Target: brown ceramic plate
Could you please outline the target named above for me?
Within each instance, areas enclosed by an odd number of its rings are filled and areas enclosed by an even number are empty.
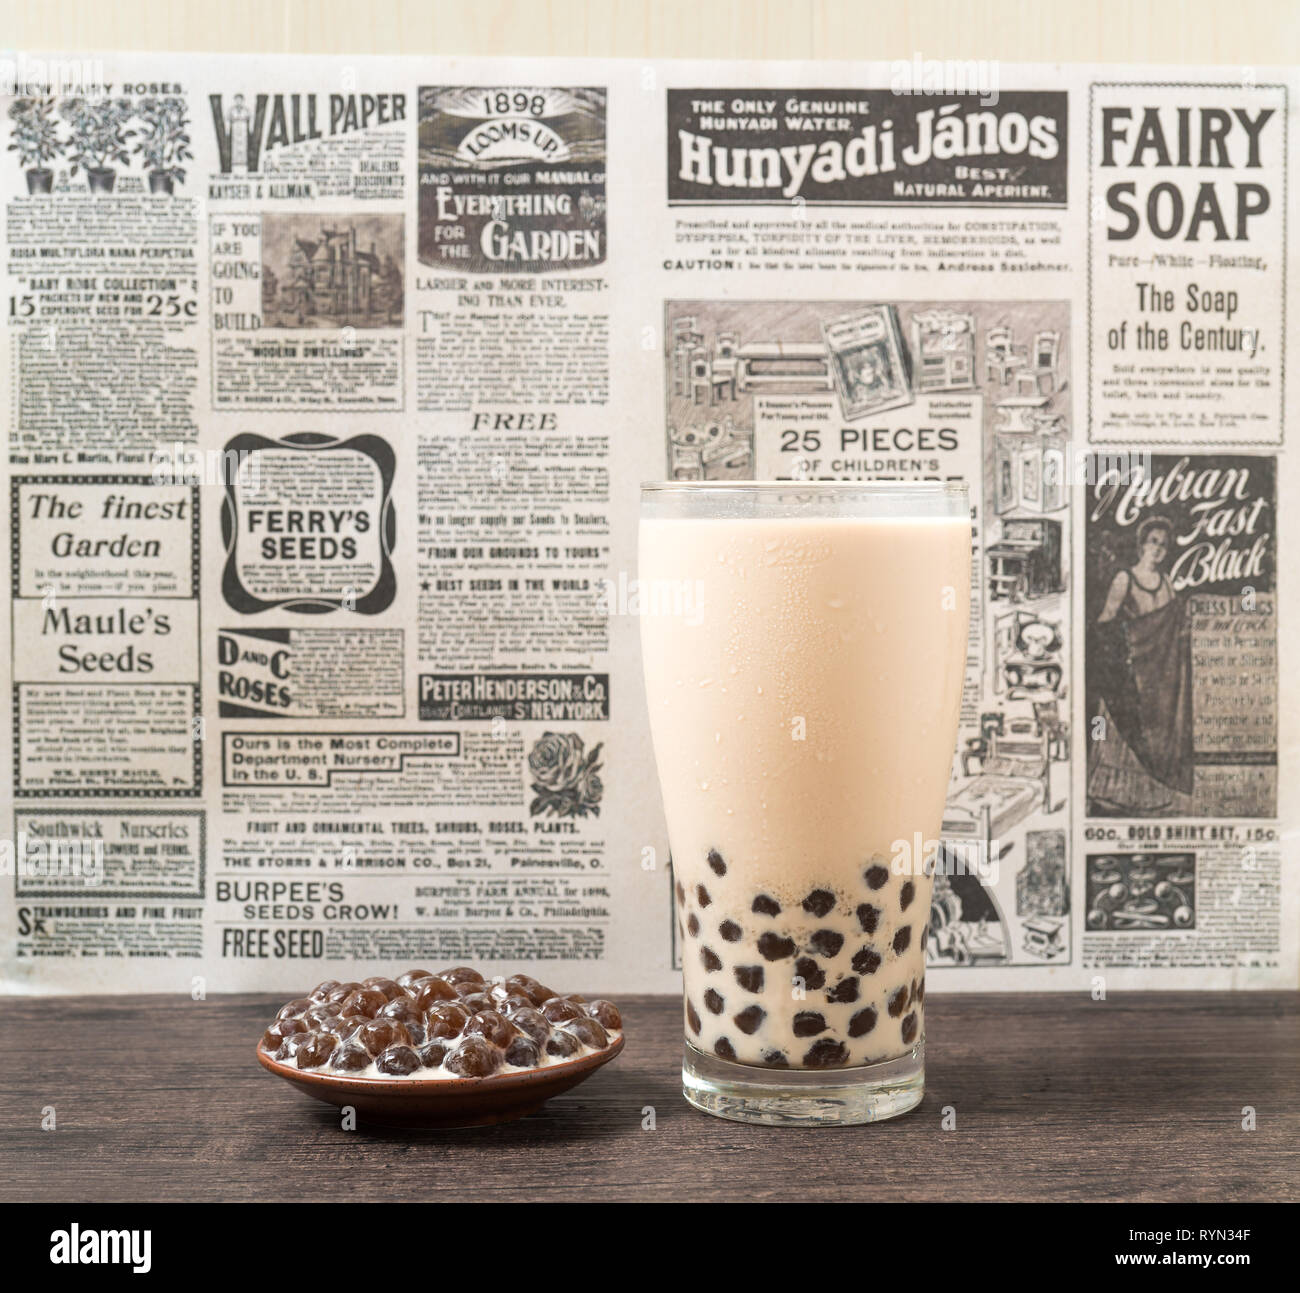
[[[260,1064],[272,1073],[288,1081],[310,1097],[339,1107],[354,1106],[360,1121],[400,1127],[431,1129],[480,1126],[515,1120],[536,1111],[547,1100],[575,1086],[622,1052],[625,1036],[621,1033],[604,1049],[538,1069],[514,1071],[485,1078],[451,1078],[443,1079],[351,1077],[320,1070],[302,1070],[276,1060],[259,1043],[255,1053]]]

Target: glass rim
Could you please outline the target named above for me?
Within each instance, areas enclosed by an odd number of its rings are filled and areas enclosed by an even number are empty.
[[[730,493],[782,493],[803,492],[832,496],[842,494],[896,494],[914,493],[934,497],[958,497],[968,495],[969,487],[966,481],[941,480],[792,481],[715,480],[711,481],[643,481],[640,486],[642,496],[677,493],[695,495],[711,492]]]

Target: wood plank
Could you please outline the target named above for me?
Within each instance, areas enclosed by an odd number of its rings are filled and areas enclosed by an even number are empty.
[[[252,1046],[278,1001],[248,994],[194,1002],[167,997],[10,998],[0,1003],[0,1197],[7,1201],[302,1200],[914,1200],[1300,1200],[1300,994],[1119,994],[1100,1004],[1074,994],[931,995],[929,1085],[923,1106],[903,1120],[860,1128],[812,1130],[753,1128],[710,1118],[687,1107],[679,1094],[680,1015],[675,999],[646,996],[623,1001],[629,1043],[622,1058],[520,1124],[456,1132],[340,1131],[334,1110],[306,1099],[256,1065]],[[40,1130],[43,1107],[54,1106],[58,1130]],[[1242,1130],[1244,1107],[1256,1110],[1257,1130]],[[956,1129],[942,1128],[944,1109],[955,1112]]]

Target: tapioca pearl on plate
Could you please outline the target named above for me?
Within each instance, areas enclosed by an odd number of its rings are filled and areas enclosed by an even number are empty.
[[[823,1038],[816,1041],[803,1057],[803,1066],[811,1068],[825,1068],[846,1066],[848,1059],[847,1049],[842,1042],[832,1038]]]
[[[864,873],[864,881],[871,890],[879,890],[888,882],[890,873],[886,866],[877,863],[869,866]]]
[[[877,1011],[872,1007],[868,1006],[856,1012],[850,1019],[847,1031],[850,1037],[857,1038],[867,1035],[875,1028],[877,1021]]]
[[[313,1002],[323,1002],[327,1000],[331,992],[341,986],[338,980],[326,980],[317,984],[307,996]]]
[[[718,1039],[714,1046],[714,1052],[717,1056],[726,1060],[736,1060],[736,1053],[734,1047],[728,1038],[724,1036]]]
[[[372,1056],[376,1056],[389,1047],[395,1044],[409,1044],[410,1038],[409,1034],[402,1023],[377,1017],[361,1026],[356,1035],[356,1039]]]
[[[582,1017],[586,1013],[579,1004],[556,997],[545,1003],[541,1008],[542,1015],[550,1022],[555,1024]]]
[[[713,1014],[721,1014],[725,1006],[724,998],[715,990],[711,988],[704,993],[704,1003],[707,1009]]]
[[[904,986],[892,994],[888,1003],[888,1012],[891,1017],[900,1017],[906,1009],[909,1001],[909,987]]]
[[[724,860],[717,850],[713,849],[708,851],[707,860],[707,864],[714,874],[720,877],[725,875],[727,870],[726,864]]]
[[[696,914],[692,912],[688,915],[686,928],[689,934],[693,937],[698,936],[700,928],[700,923]]]
[[[756,994],[763,991],[765,979],[765,972],[761,965],[735,966],[734,976],[738,984],[747,991]]]
[[[761,1024],[766,1015],[766,1011],[758,1005],[751,1005],[734,1016],[732,1021],[740,1031],[747,1035],[753,1035]]]
[[[389,1001],[381,1010],[378,1018],[387,1018],[408,1025],[412,1022],[423,1022],[424,1012],[411,997],[404,995]]]
[[[586,1046],[596,1049],[602,1049],[608,1045],[608,1036],[602,1025],[597,1020],[587,1017],[570,1021],[561,1026]]]
[[[383,976],[374,976],[363,980],[363,987],[381,992],[389,1002],[405,994],[405,988],[394,980]]]
[[[420,981],[415,988],[413,1000],[417,1007],[427,1012],[440,1002],[457,1000],[457,995],[453,986],[442,979],[433,977]]]
[[[900,891],[900,909],[905,912],[912,902],[915,895],[915,885],[912,880],[908,880],[903,885]]]
[[[358,1014],[373,1019],[387,1002],[387,998],[383,993],[373,989],[359,988],[350,994],[341,1004],[341,1013],[346,1014]]]
[[[705,971],[710,973],[718,971],[722,968],[722,961],[713,950],[706,946],[702,946],[700,952],[700,959]]]
[[[811,957],[802,957],[795,961],[794,977],[802,987],[808,990],[817,990],[823,987],[826,981],[825,971]]]
[[[697,1036],[701,1031],[701,1019],[695,1007],[688,998],[685,1004],[686,1017],[690,1028]]]
[[[323,1066],[329,1059],[338,1044],[337,1039],[326,1033],[312,1034],[308,1040],[298,1047],[295,1058],[299,1069],[309,1069]]]
[[[410,1074],[422,1065],[417,1051],[406,1045],[396,1044],[384,1050],[376,1060],[376,1067],[378,1071],[388,1075],[401,1076]]]
[[[770,1067],[777,1068],[789,1068],[789,1062],[784,1052],[775,1049],[771,1049],[761,1054],[761,1059],[764,1064]]]
[[[613,1003],[606,999],[595,999],[587,1004],[586,1009],[587,1014],[598,1022],[606,1029],[621,1029],[622,1025],[621,1013]]]
[[[769,962],[786,959],[794,955],[796,947],[793,939],[770,932],[764,932],[757,941],[757,947],[761,955]]]
[[[581,1044],[577,1037],[562,1029],[556,1029],[546,1041],[545,1048],[547,1054],[557,1058],[568,1058],[578,1053],[581,1049]]]
[[[503,1059],[501,1052],[484,1038],[477,1035],[471,1035],[464,1038],[444,1061],[446,1068],[461,1077],[488,1077],[500,1067]]]
[[[827,991],[826,998],[829,1003],[836,1004],[850,1004],[859,1000],[859,979],[851,975],[842,979],[833,987]]]
[[[869,903],[861,903],[856,909],[856,913],[862,932],[869,934],[874,934],[878,926],[880,914],[880,909]]]
[[[330,1068],[339,1071],[357,1071],[369,1067],[372,1057],[366,1048],[355,1042],[346,1042],[335,1048],[330,1061]]]
[[[264,1049],[273,1054],[287,1038],[299,1033],[305,1033],[309,1031],[307,1023],[303,1018],[291,1017],[276,1020],[263,1034],[262,1042]]]
[[[803,899],[802,906],[805,911],[818,918],[823,917],[834,908],[836,901],[834,893],[824,889],[814,889]]]
[[[505,1062],[509,1065],[521,1068],[529,1068],[537,1066],[541,1060],[541,1054],[539,1046],[532,1038],[520,1035],[511,1041],[505,1051]]]
[[[453,984],[464,982],[473,982],[483,986],[485,982],[484,976],[479,971],[467,966],[460,966],[441,972],[438,976]]]
[[[765,894],[759,894],[753,901],[751,909],[754,913],[769,916],[775,916],[780,914],[782,910],[781,905],[776,900]]]
[[[409,992],[413,991],[418,982],[434,977],[431,971],[415,968],[402,973],[395,981]]]
[[[280,1008],[276,1016],[277,1020],[302,1017],[317,1003],[307,998],[301,998],[290,1001]]]
[[[723,939],[728,942],[738,942],[742,936],[743,931],[740,925],[735,922],[728,919],[721,922],[718,928],[718,932]]]
[[[851,961],[851,968],[859,974],[875,974],[882,962],[882,958],[874,949],[868,946],[863,946],[853,957]]]
[[[513,1011],[509,1017],[511,1022],[539,1046],[545,1043],[551,1032],[551,1024],[536,1008],[528,1007]]]
[[[792,1023],[792,1031],[795,1036],[800,1037],[814,1036],[826,1030],[827,1025],[822,1013],[811,1011],[802,1011],[795,1014]]]
[[[904,953],[910,945],[911,941],[911,926],[902,926],[895,933],[893,939],[893,946],[895,953],[900,954]]]
[[[421,1062],[422,1066],[426,1068],[437,1068],[442,1066],[446,1057],[449,1052],[449,1048],[441,1042],[428,1042],[416,1050]]]
[[[918,1033],[918,1021],[916,1013],[914,1012],[907,1015],[904,1019],[902,1025],[902,1038],[905,1043],[910,1044],[915,1041]]]
[[[838,955],[844,945],[844,936],[837,931],[828,929],[819,929],[813,933],[809,940],[809,945],[814,954],[824,958],[831,959]]]
[[[701,883],[696,886],[696,895],[698,904],[702,908],[711,905],[712,899],[706,887]]]

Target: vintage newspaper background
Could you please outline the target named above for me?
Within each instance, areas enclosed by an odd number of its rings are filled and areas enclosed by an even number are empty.
[[[7,685],[0,689],[0,980],[9,992],[284,989],[409,965],[489,961],[573,989],[673,991],[676,986],[670,867],[641,695],[635,596],[636,485],[643,479],[963,478],[972,487],[974,612],[961,729],[943,828],[950,855],[982,861],[938,879],[928,953],[938,989],[1230,988],[1298,986],[1297,612],[1293,386],[1298,72],[1260,69],[322,58],[104,54],[3,60],[5,532],[11,583],[0,612]]]

